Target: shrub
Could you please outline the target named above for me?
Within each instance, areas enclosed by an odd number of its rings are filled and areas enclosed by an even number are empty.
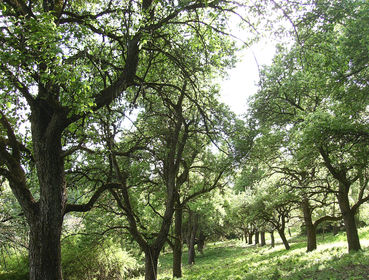
[[[29,270],[28,265],[29,267],[28,257],[26,252],[11,252],[14,254],[8,255],[3,255],[4,259],[0,266],[0,280],[28,280],[29,278],[28,273],[29,275]]]
[[[92,241],[85,238],[69,238],[69,240],[63,243],[62,254],[63,275],[65,280],[116,280],[127,279],[128,277],[137,276],[142,272],[142,268],[131,254],[110,241]]]

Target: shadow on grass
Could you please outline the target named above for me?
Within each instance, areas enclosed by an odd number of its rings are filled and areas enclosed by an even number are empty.
[[[298,280],[296,279],[307,280],[313,279],[316,280],[345,280],[349,279],[356,280],[365,280],[369,279],[369,260],[368,251],[364,252],[360,252],[348,254],[348,253],[340,257],[335,256],[330,260],[326,260],[321,263],[316,263],[311,265],[304,268],[300,268],[283,279],[290,280]]]
[[[183,254],[182,263],[184,272],[193,271],[204,270],[221,267],[226,268],[232,267],[233,263],[238,260],[241,262],[251,262],[256,263],[278,258],[286,254],[286,251],[284,247],[278,246],[281,248],[272,248],[269,246],[263,246],[263,247],[252,245],[246,247],[232,244],[222,247],[214,247],[206,248],[203,255],[197,254],[195,259],[196,263],[192,265],[187,264],[188,255],[186,250]],[[172,253],[164,254],[160,259],[160,265],[159,272],[169,274],[172,268]],[[304,248],[305,244],[296,243],[291,245],[289,252],[299,249]]]
[[[197,255],[196,260],[196,264],[191,266],[186,264],[187,260],[187,253],[183,253],[183,270],[185,280],[275,280],[281,279],[292,280],[302,279],[319,280],[369,279],[369,247],[364,247],[364,251],[352,254],[348,254],[345,244],[345,237],[342,233],[335,236],[326,234],[324,238],[318,235],[318,250],[306,253],[306,242],[304,238],[300,236],[291,240],[291,249],[287,251],[282,244],[278,244],[274,249],[269,246],[241,245],[241,242],[227,242],[220,244],[209,245],[204,251],[204,255]],[[166,254],[160,258],[161,267],[159,271],[171,276],[172,254]]]

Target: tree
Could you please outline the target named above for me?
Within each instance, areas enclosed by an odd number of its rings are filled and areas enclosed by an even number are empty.
[[[117,205],[116,213],[122,212],[127,221],[121,220],[121,226],[125,228],[140,247],[145,254],[145,279],[157,279],[157,264],[160,252],[167,241],[174,211],[178,215],[178,198],[184,199],[184,203],[217,187],[227,165],[217,163],[207,147],[219,126],[217,114],[207,114],[211,111],[222,107],[216,100],[213,91],[203,92],[202,97],[195,100],[194,96],[199,93],[192,90],[185,79],[181,85],[175,85],[181,81],[179,76],[174,77],[167,75],[168,83],[160,87],[155,84],[148,84],[145,95],[138,98],[137,103],[140,111],[134,123],[135,129],[128,133],[124,132],[125,128],[114,122],[115,118],[108,118],[111,123],[107,123],[105,131],[109,153],[108,166],[104,169],[113,171],[111,180],[119,185],[116,190],[110,190]],[[192,173],[196,173],[200,177],[198,181],[191,179]],[[142,139],[135,146],[136,139]],[[216,168],[220,165],[226,167]]]
[[[230,171],[231,163],[229,158],[221,153],[215,156],[210,150],[206,150],[199,153],[199,158],[190,169],[190,173],[187,179],[187,183],[181,186],[176,195],[174,230],[173,259],[173,277],[182,277],[182,271],[181,267],[182,263],[183,229],[183,212],[186,208],[189,212],[187,234],[187,244],[189,247],[189,258],[188,263],[192,265],[195,261],[195,251],[194,247],[198,231],[202,234],[201,242],[205,242],[204,229],[204,224],[208,217],[209,207],[204,206],[200,207],[202,211],[191,209],[191,204],[199,204],[208,197],[210,192],[214,193],[214,190],[224,187],[223,181]],[[199,218],[201,222],[199,227]],[[198,248],[202,246],[198,244]]]
[[[0,102],[1,106],[0,175],[6,178],[23,211],[30,229],[29,255],[31,280],[62,279],[60,260],[60,237],[64,215],[71,211],[88,211],[103,191],[116,185],[102,183],[86,205],[80,206],[68,204],[67,193],[68,185],[65,175],[65,156],[70,154],[65,136],[68,130],[73,132],[73,126],[84,121],[86,117],[120,98],[124,98],[128,88],[142,86],[152,67],[164,60],[174,64],[186,73],[191,73],[194,67],[206,70],[216,65],[220,68],[229,62],[218,58],[215,49],[222,49],[227,40],[217,40],[224,35],[224,11],[228,3],[218,2],[194,2],[172,4],[149,1],[138,2],[92,1],[14,1],[10,0],[1,2],[1,46],[0,63],[1,67]],[[32,171],[36,174],[38,187],[34,192],[30,190],[27,177]],[[189,46],[189,40],[196,56],[181,56],[189,52],[180,52],[183,46]],[[228,48],[226,53],[231,54],[234,48]]]
[[[367,117],[366,107],[368,106],[367,89],[363,76],[367,71],[368,56],[364,54],[362,42],[358,38],[359,34],[368,34],[366,27],[368,6],[357,1],[350,1],[343,3],[335,2],[331,4],[323,1],[317,4],[313,10],[305,14],[296,30],[298,34],[295,45],[289,50],[281,48],[279,55],[275,59],[273,65],[264,71],[260,83],[261,89],[254,99],[254,115],[272,130],[283,130],[286,137],[293,140],[298,151],[298,159],[307,162],[315,161],[318,165],[323,164],[332,177],[336,180],[332,190],[336,195],[343,217],[347,235],[349,252],[361,249],[354,217],[357,208],[369,199],[367,192],[366,161],[367,149],[367,129],[364,123]],[[349,204],[349,194],[357,188],[355,203]]]
[[[229,234],[241,235],[247,245],[248,242],[249,226],[247,218],[248,217],[246,211],[242,211],[245,209],[243,206],[246,198],[244,193],[237,194],[232,192],[226,194],[225,199],[225,207],[226,215],[224,224],[225,224],[224,228],[227,229],[226,233]]]
[[[295,209],[296,199],[295,194],[289,191],[283,180],[275,176],[272,176],[263,182],[265,186],[260,186],[255,196],[253,206],[252,206],[255,218],[263,220],[271,225],[273,230],[277,230],[286,249],[289,250],[290,246],[285,235],[285,229],[291,215],[291,212]]]
[[[183,231],[186,237],[186,242],[188,249],[188,258],[187,263],[191,265],[195,264],[196,253],[195,250],[196,243],[198,251],[202,254],[206,239],[223,237],[224,233],[223,230],[225,217],[224,202],[224,198],[226,189],[226,185],[224,182],[224,176],[222,176],[222,180],[217,180],[217,188],[213,187],[211,191],[205,191],[202,196],[198,196],[190,201],[186,204],[185,213],[189,214],[184,218],[185,222],[183,227]],[[209,176],[203,178],[204,182],[209,181]],[[218,173],[214,173],[215,177]]]
[[[289,191],[296,193],[296,201],[300,206],[303,216],[304,226],[306,230],[307,242],[307,252],[317,249],[316,236],[316,228],[322,223],[328,221],[337,221],[343,218],[339,215],[335,215],[334,210],[331,206],[335,204],[334,196],[334,192],[330,187],[330,183],[328,178],[326,178],[327,174],[319,174],[319,171],[317,167],[311,169],[305,168],[302,170],[298,168],[298,164],[294,162],[291,164],[273,168],[279,173],[283,175]],[[322,179],[319,175],[324,176]]]

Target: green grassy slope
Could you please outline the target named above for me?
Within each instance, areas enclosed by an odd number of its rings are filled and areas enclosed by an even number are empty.
[[[323,236],[318,236],[318,248],[315,252],[306,253],[305,242],[303,237],[295,237],[291,239],[291,251],[286,251],[281,243],[274,248],[267,246],[263,247],[247,246],[240,241],[234,241],[215,244],[209,244],[204,251],[204,255],[198,255],[196,259],[196,264],[191,266],[187,265],[183,266],[184,276],[184,280],[219,280],[284,279],[292,280],[293,279],[352,279],[369,279],[369,227],[360,230],[361,243],[363,251],[348,255],[345,234],[341,233],[336,236],[326,234],[323,241]],[[167,254],[160,257],[159,279],[171,279],[171,266],[172,258],[171,254]],[[187,256],[185,253],[182,261],[186,261]]]

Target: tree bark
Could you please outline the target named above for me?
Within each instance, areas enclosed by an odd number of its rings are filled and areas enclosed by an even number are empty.
[[[307,198],[304,198],[302,202],[302,208],[303,212],[307,238],[307,252],[313,251],[317,248],[316,235],[316,228],[313,223],[312,220],[312,211],[309,202]]]
[[[40,226],[37,226],[37,222],[35,220],[35,223],[31,225],[30,229],[29,246],[29,258],[30,278],[31,280],[42,279],[42,273],[41,266],[42,268],[41,257],[41,244],[42,244],[40,236]]]
[[[316,227],[314,225],[310,225],[306,227],[307,233],[307,252],[310,252],[316,249],[317,249],[316,232]]]
[[[251,232],[249,232],[248,237],[248,244],[251,245],[252,245],[252,241],[253,233]]]
[[[203,255],[203,249],[205,245],[205,240],[206,238],[202,230],[200,230],[198,238],[197,247],[197,248],[201,255]]]
[[[182,262],[182,218],[183,210],[182,208],[178,206],[175,211],[175,238],[173,252],[173,277],[180,278],[182,277],[182,268],[181,270]]]
[[[62,279],[61,264],[61,247],[60,243],[61,227],[53,230],[49,230],[41,229],[45,227],[43,227],[39,222],[30,226],[29,256],[30,276],[30,280]]]
[[[195,263],[195,254],[196,256],[195,249],[195,240],[197,231],[198,223],[198,218],[196,214],[192,214],[190,211],[189,223],[190,223],[189,229],[188,244],[188,264],[191,265]]]
[[[248,242],[248,234],[247,230],[244,230],[244,236],[245,244],[249,243]]]
[[[274,249],[275,245],[274,231],[272,231],[270,232],[271,240],[271,247],[273,247]]]
[[[259,231],[256,231],[255,234],[255,245],[259,244]]]
[[[337,195],[337,199],[343,219],[347,237],[348,247],[349,252],[357,251],[361,250],[360,240],[358,235],[356,222],[355,219],[355,210],[351,209],[348,195],[352,184],[356,179],[352,181],[348,179],[347,175],[348,169],[341,169],[335,168],[332,164],[329,154],[325,151],[323,147],[320,147],[319,150],[322,157],[326,166],[335,179],[339,182],[339,191]]]
[[[265,233],[266,232],[262,231],[260,233],[260,244],[261,246],[265,246],[266,244],[265,237]]]
[[[157,250],[152,250],[154,249],[150,248],[145,251],[145,280],[156,280],[157,278],[157,268],[159,255],[160,249],[158,253]]]
[[[290,246],[285,235],[284,230],[278,230],[278,232],[281,238],[286,250],[289,250],[290,248]]]
[[[30,280],[62,280],[61,263],[61,247],[60,240],[66,200],[66,187],[64,171],[64,163],[62,155],[61,134],[64,127],[64,121],[63,116],[56,113],[49,116],[42,104],[33,110],[31,119],[34,154],[40,190],[40,198],[36,213],[26,215],[30,226],[30,249],[29,253],[30,267]]]
[[[338,202],[343,218],[346,234],[347,235],[348,249],[349,252],[357,251],[361,250],[360,240],[359,239],[356,222],[355,219],[355,213],[351,210],[349,202],[348,193],[349,192],[343,191],[342,192],[343,186],[341,186],[340,191],[337,197],[338,198]]]

